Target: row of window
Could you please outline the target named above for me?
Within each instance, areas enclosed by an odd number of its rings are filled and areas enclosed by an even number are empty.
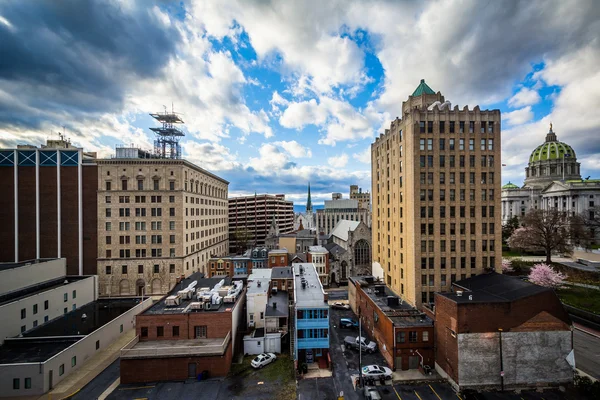
[[[406,343],[407,335],[406,336],[407,331],[397,331],[396,334],[396,342],[399,343]],[[418,338],[418,331],[408,331],[408,342],[411,343],[416,343],[419,341]],[[429,332],[427,331],[422,331],[421,334],[421,341],[424,342],[428,342],[429,340]]]
[[[203,326],[194,326],[194,339],[203,338],[207,338],[207,326],[205,325]],[[155,330],[156,337],[165,337],[165,331],[164,326],[155,326],[156,332]],[[171,337],[180,337],[180,327],[173,325],[171,328]],[[149,335],[149,327],[141,327],[140,333],[142,338],[147,338]]]
[[[466,218],[466,206],[448,206],[449,213],[446,212],[447,208],[444,204],[439,207],[439,217],[444,218],[448,217],[453,218],[459,217],[460,218]],[[435,218],[435,206],[420,206],[420,218]],[[469,206],[469,218],[476,218],[476,206]],[[488,206],[491,208],[489,210],[491,214],[490,217],[494,217],[494,211],[493,206]],[[494,228],[493,223],[490,223],[490,233],[493,233]],[[482,207],[482,214],[485,212],[486,217],[488,215],[487,210],[483,211]],[[487,233],[487,229],[484,229],[484,233]],[[458,213],[456,212],[458,208]]]
[[[132,254],[130,249],[119,249],[119,258],[131,258]],[[147,249],[135,249],[135,258],[143,258],[147,257]],[[162,248],[151,248],[150,253],[151,257],[162,257]],[[176,257],[176,248],[169,248],[169,257]],[[112,258],[112,250],[108,248],[105,252],[105,258]]]
[[[476,257],[469,257],[470,264],[467,265],[467,257],[459,257],[459,268],[464,269],[468,267],[473,268],[473,269],[477,267],[476,261]],[[432,269],[436,267],[434,257],[421,257],[421,269]],[[438,266],[442,269],[446,269],[448,265],[446,257],[441,257]],[[450,257],[450,261],[449,265],[450,269],[457,269],[457,257]],[[485,269],[488,265],[488,257],[482,257],[482,264]],[[490,266],[494,266],[495,262],[495,257],[489,257]]]
[[[126,275],[129,273],[129,269],[127,265],[122,265],[121,268],[121,273],[122,275]],[[154,274],[159,274],[160,272],[160,265],[158,264],[154,264],[152,270]],[[112,266],[108,265],[106,266],[105,267],[105,274],[107,275],[111,275],[113,271],[112,270]],[[138,265],[137,268],[137,273],[139,274],[143,274],[144,272],[144,265]],[[175,274],[175,264],[169,264],[169,273],[173,274],[174,272]]]
[[[153,217],[162,217],[162,208],[158,207],[150,208],[150,215]],[[131,208],[119,208],[119,217],[131,217]],[[146,208],[135,208],[135,217],[141,217],[146,216]],[[105,208],[105,217],[108,218],[112,217],[112,208]],[[175,216],[175,208],[169,208],[169,216]]]
[[[480,195],[481,201],[485,202],[487,200],[491,201],[495,200],[495,189],[480,189]],[[434,189],[420,189],[420,201],[434,201]],[[457,193],[456,189],[449,189],[448,193],[449,195],[448,197],[449,201],[457,201],[456,193]],[[466,189],[459,189],[458,192],[459,196],[458,201],[466,201]],[[446,189],[439,189],[439,201],[446,201]],[[469,189],[469,201],[475,201],[475,189]]]
[[[439,240],[439,251],[444,252],[448,251],[453,252],[457,252],[457,241],[451,239],[450,242],[449,249],[446,245],[446,240]],[[428,253],[426,252],[434,253],[434,241],[430,240],[421,240],[421,253]],[[489,248],[490,251],[495,251],[495,239],[482,239],[482,250],[485,251]],[[461,240],[458,242],[460,247],[459,252],[467,252],[466,240]],[[470,240],[470,251],[474,253],[477,249],[476,240]]]
[[[448,176],[448,184],[457,184],[456,176],[456,172],[449,172],[447,175],[446,172],[439,172],[439,184],[446,184],[446,176]],[[428,184],[433,185],[435,181],[434,176],[434,172],[420,172],[420,184],[423,185]],[[494,172],[480,172],[480,184],[494,184],[495,178]],[[461,185],[466,183],[466,172],[459,172],[458,175],[459,178],[458,181]],[[469,184],[475,184],[476,180],[476,172],[469,172]]]
[[[456,140],[453,138],[448,139],[448,150],[459,150],[464,151],[466,142],[465,143],[465,139],[458,139],[458,146],[456,146]],[[433,139],[420,139],[419,144],[419,149],[422,151],[433,151]],[[493,151],[494,143],[493,139],[480,139],[480,150],[484,151],[486,150]],[[438,140],[438,147],[440,151],[446,151],[446,139],[442,138]],[[468,139],[468,151],[475,151],[475,139]]]
[[[434,155],[420,155],[419,157],[420,167],[425,168],[423,167],[434,168]],[[494,155],[480,155],[480,166],[483,167],[494,168]],[[456,155],[448,155],[448,165],[451,169],[456,167]],[[439,155],[439,161],[438,165],[441,169],[446,167],[446,155]],[[469,167],[473,169],[476,165],[476,155],[469,155]],[[463,155],[459,155],[459,168],[465,168],[466,157]],[[389,178],[390,174],[389,171],[389,167],[387,167],[387,177]],[[400,173],[402,169],[400,165]],[[378,179],[379,177],[379,171],[378,173]]]
[[[494,121],[479,121],[480,133],[483,134],[487,133],[492,134],[494,133]],[[434,133],[434,121],[419,121],[419,133]],[[438,121],[438,133],[446,133],[446,121]],[[448,121],[448,133],[456,133],[456,121]],[[458,121],[458,133],[465,133],[465,127],[467,121]],[[475,133],[475,121],[468,121],[468,133]],[[400,142],[402,139],[402,131],[400,131]]]
[[[465,235],[469,234],[466,229],[466,223],[459,223],[458,226],[459,229],[457,231],[457,224],[453,222],[454,223],[449,223],[449,235]],[[420,223],[420,229],[421,235],[435,235],[435,223]],[[446,235],[447,232],[446,227],[446,223],[439,223],[439,235]],[[475,227],[475,223],[470,223],[470,235],[477,235]],[[484,232],[478,232],[482,234]]]
[[[131,240],[131,236],[127,235],[120,235],[119,238],[119,244],[130,244]],[[135,244],[146,244],[146,235],[135,235]],[[151,235],[151,244],[162,244],[162,235]],[[106,236],[105,239],[106,244],[108,245],[112,244],[112,236]],[[169,244],[175,244],[175,235],[169,235]]]

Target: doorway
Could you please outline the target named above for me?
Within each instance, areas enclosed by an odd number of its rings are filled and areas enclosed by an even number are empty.
[[[420,358],[417,356],[409,356],[409,369],[417,369],[419,368],[419,364]]]
[[[136,295],[141,297],[142,296],[144,295],[144,289],[145,283],[143,279],[138,279],[136,282]]]
[[[197,367],[196,363],[188,363],[188,377],[191,378],[195,378],[196,376],[196,367]]]
[[[395,366],[396,370],[401,370],[403,369],[402,360],[402,356],[397,356],[395,360]]]
[[[47,390],[52,390],[53,388],[53,370],[49,370],[49,389]]]

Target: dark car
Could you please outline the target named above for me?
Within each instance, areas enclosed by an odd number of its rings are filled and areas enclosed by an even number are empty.
[[[359,326],[358,320],[357,322],[356,320],[349,318],[340,318],[339,322],[339,326],[342,328],[358,328]]]

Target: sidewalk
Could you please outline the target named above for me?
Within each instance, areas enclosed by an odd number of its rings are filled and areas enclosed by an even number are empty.
[[[38,400],[58,400],[68,396],[80,390],[111,364],[120,357],[120,349],[123,347],[135,337],[135,328],[128,332],[121,335],[118,340],[114,342],[106,348],[86,361],[83,366],[70,374],[63,380],[55,386],[53,390],[41,396]]]
[[[590,328],[574,322],[573,325],[574,328],[581,331],[596,337],[599,338],[600,338],[600,331],[598,331],[592,328]]]

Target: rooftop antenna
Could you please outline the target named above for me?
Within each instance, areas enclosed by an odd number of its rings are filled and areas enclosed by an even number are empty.
[[[167,106],[163,105],[164,111],[163,113],[152,113],[149,115],[162,124],[162,127],[150,128],[155,134],[156,136],[154,143],[154,152],[158,158],[181,159],[181,148],[179,142],[180,138],[186,135],[174,124],[182,124],[184,123],[179,114],[174,111],[174,107],[172,102],[172,110],[170,114],[167,110]]]

